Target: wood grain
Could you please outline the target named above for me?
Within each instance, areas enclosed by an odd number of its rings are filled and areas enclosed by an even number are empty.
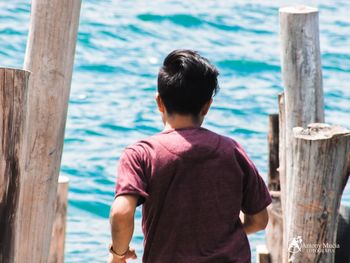
[[[282,263],[283,235],[283,219],[281,207],[281,201],[280,196],[272,196],[272,204],[266,208],[269,216],[269,220],[268,224],[266,228],[266,242],[267,246],[270,256],[270,261],[273,263]]]
[[[26,119],[28,80],[30,72],[18,69],[0,68],[0,164],[0,263],[11,263],[13,259],[16,250],[15,246],[18,217],[17,210],[19,201],[20,187],[24,174],[23,160],[25,156],[25,149],[24,140]]]
[[[60,175],[58,181],[57,197],[56,201],[54,221],[52,231],[52,235],[50,248],[49,261],[51,263],[64,263],[64,253],[65,239],[66,223],[67,211],[68,191],[68,187],[69,181],[68,177]]]
[[[280,184],[281,194],[280,202],[281,208],[281,219],[275,222],[283,225],[274,227],[274,229],[282,229],[282,232],[280,233],[281,237],[275,237],[279,240],[282,240],[280,249],[279,251],[275,251],[272,257],[272,263],[286,262],[287,256],[284,250],[288,246],[287,241],[287,234],[285,230],[284,232],[286,222],[285,218],[286,214],[286,194],[287,196],[286,189],[286,127],[285,98],[284,91],[278,95],[279,119],[279,169],[278,167]],[[281,259],[282,257],[282,261],[275,261],[276,258]],[[274,215],[278,215],[275,212]],[[277,230],[275,233],[278,234]]]
[[[347,161],[350,154],[350,131],[338,126],[332,126],[322,123],[309,124],[308,128],[297,127],[293,129],[293,135],[292,146],[293,166],[291,170],[291,174],[289,198],[290,202],[287,205],[287,211],[294,211],[288,214],[291,219],[287,225],[290,237],[302,236],[303,244],[336,244],[336,237],[338,213],[341,198],[343,181],[347,174]],[[312,252],[303,250],[299,253],[289,254],[293,262],[325,262],[330,263],[334,262],[334,253]]]
[[[28,111],[28,128],[26,139],[28,151],[26,157],[24,181],[21,188],[19,212],[21,219],[19,225],[18,233],[21,238],[17,244],[18,250],[15,256],[15,262],[23,262],[23,258],[28,263],[47,263],[48,259],[56,199],[57,185],[61,159],[65,126],[73,66],[80,10],[81,0],[32,0],[31,17],[24,68],[32,72],[32,76],[29,82]]]

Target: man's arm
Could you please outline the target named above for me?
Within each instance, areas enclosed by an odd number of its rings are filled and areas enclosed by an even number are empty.
[[[124,260],[114,254],[114,258],[110,254],[110,262],[126,262],[125,259],[132,258],[137,258],[134,250],[129,249],[129,245],[133,234],[134,226],[134,218],[135,210],[137,205],[138,197],[137,195],[121,195],[116,198],[113,203],[110,214],[110,220],[112,236],[112,249],[115,254],[120,255],[126,255]]]
[[[241,220],[243,223],[243,228],[247,235],[250,234],[254,233],[261,230],[265,229],[267,225],[268,221],[268,215],[267,210],[266,208],[261,211],[253,215],[248,215],[241,212],[240,216]]]

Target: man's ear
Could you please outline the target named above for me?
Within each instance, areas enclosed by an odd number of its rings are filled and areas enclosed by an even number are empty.
[[[204,116],[208,113],[210,107],[213,101],[212,97],[208,102],[203,105],[205,106],[203,106],[201,111],[201,115]]]
[[[156,100],[158,108],[158,110],[162,113],[164,113],[165,109],[164,103],[162,101],[160,96],[158,92],[156,94]]]

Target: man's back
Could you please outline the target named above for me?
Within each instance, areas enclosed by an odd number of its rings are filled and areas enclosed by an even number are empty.
[[[135,194],[139,196],[139,204],[143,203],[143,229],[145,236],[145,245],[143,262],[161,263],[174,262],[216,262],[220,263],[231,262],[250,262],[250,250],[248,241],[238,214],[242,211],[247,214],[254,214],[265,208],[272,201],[262,179],[254,166],[238,143],[231,139],[217,134],[201,127],[196,128],[172,129],[164,131],[126,148],[120,160],[118,171],[118,180],[116,195]]]

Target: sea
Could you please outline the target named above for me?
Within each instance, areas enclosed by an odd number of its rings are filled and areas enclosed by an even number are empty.
[[[120,154],[126,146],[162,130],[163,126],[155,101],[157,73],[166,55],[172,50],[182,48],[193,49],[209,59],[220,71],[219,81],[220,91],[216,96],[203,126],[214,131],[236,139],[243,145],[265,179],[267,171],[267,144],[268,114],[277,112],[277,95],[283,91],[280,64],[279,17],[278,11],[280,7],[297,4],[305,4],[319,8],[320,34],[325,102],[326,122],[341,125],[350,129],[350,15],[350,0],[292,1],[254,1],[233,0],[221,1],[210,0],[200,1],[191,0],[187,1],[174,0],[162,1],[83,0],[67,120],[61,169],[61,174],[70,178],[65,257],[65,262],[106,262],[110,240],[109,212],[114,196],[116,169]],[[22,68],[24,59],[30,16],[30,0],[0,0],[0,66]],[[141,227],[141,209],[137,208],[136,223],[132,245],[137,251],[138,259],[132,262],[141,262],[143,247],[143,237]],[[264,244],[265,233],[263,231],[249,236],[254,263],[257,244]],[[342,200],[343,204],[350,206],[350,184],[348,182]]]

